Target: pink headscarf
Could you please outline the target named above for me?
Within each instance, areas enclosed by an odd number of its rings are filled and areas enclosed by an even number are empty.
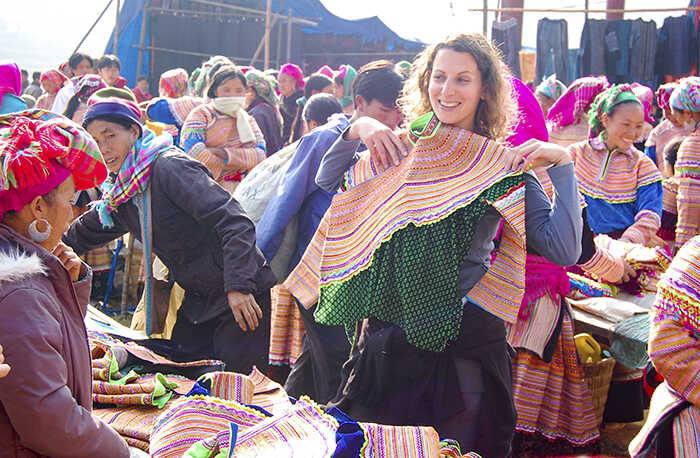
[[[57,91],[61,89],[68,78],[63,73],[55,69],[51,69],[46,71],[41,74],[40,81],[48,80],[53,81],[56,87]]]
[[[543,141],[548,141],[548,132],[542,110],[531,89],[520,80],[511,76],[512,92],[512,97],[516,100],[518,107],[518,116],[517,121],[513,129],[513,134],[507,139],[507,143],[513,147],[518,146],[530,139],[537,139]]]
[[[188,85],[188,76],[187,71],[181,68],[177,68],[175,69],[171,69],[161,74],[159,81],[159,94],[161,97],[174,98],[182,97],[186,93]]]
[[[282,74],[290,76],[295,79],[299,88],[303,88],[305,86],[304,77],[303,73],[300,67],[292,63],[285,63],[281,68],[279,74],[282,75]]]
[[[564,127],[575,123],[581,115],[586,113],[597,95],[609,88],[610,84],[605,76],[594,77],[590,76],[577,79],[573,82],[551,108],[548,114],[547,120],[553,127]]]
[[[334,73],[332,69],[332,68],[327,65],[323,65],[323,66],[319,68],[316,72],[317,74],[321,74],[326,76],[333,80],[334,76]]]
[[[651,115],[651,108],[653,103],[654,95],[653,91],[648,87],[647,87],[635,82],[630,85],[634,94],[642,103],[644,110],[644,114],[645,122],[652,124],[655,122]]]
[[[0,64],[0,101],[5,94],[10,93],[20,97],[22,91],[21,73],[16,63]]]
[[[670,110],[670,101],[671,95],[674,89],[679,86],[677,82],[670,82],[672,83],[667,83],[660,86],[659,87],[656,92],[657,104],[661,109],[666,110]]]

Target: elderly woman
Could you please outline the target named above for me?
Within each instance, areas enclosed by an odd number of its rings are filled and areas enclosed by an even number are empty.
[[[267,365],[270,318],[270,288],[276,281],[262,254],[256,247],[254,225],[229,193],[218,185],[203,164],[190,158],[172,144],[172,139],[169,135],[156,136],[141,124],[139,108],[132,102],[114,97],[103,99],[94,96],[84,118],[84,126],[97,141],[112,177],[104,187],[103,199],[73,223],[64,240],[80,254],[101,246],[128,232],[139,240],[150,239],[153,253],[166,265],[174,279],[186,292],[172,334],[172,341],[187,351],[204,357],[224,360],[229,370],[246,373],[255,365],[264,371]]]
[[[73,217],[71,201],[76,191],[91,188],[101,183],[107,176],[105,165],[94,141],[78,126],[63,118],[41,121],[38,116],[48,116],[46,112],[28,111],[0,118],[0,160],[3,165],[0,174],[0,332],[2,337],[4,358],[13,366],[9,375],[7,366],[0,364],[0,399],[0,448],[5,456],[129,457],[130,453],[125,441],[107,425],[91,415],[92,401],[91,358],[86,340],[84,321],[91,285],[91,272],[70,248],[61,243],[61,237]]]

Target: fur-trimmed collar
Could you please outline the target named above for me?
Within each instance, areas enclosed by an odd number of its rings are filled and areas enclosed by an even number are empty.
[[[16,282],[24,280],[36,274],[46,274],[47,268],[36,253],[29,254],[21,252],[18,250],[14,250],[8,253],[0,251],[0,284],[4,282]]]

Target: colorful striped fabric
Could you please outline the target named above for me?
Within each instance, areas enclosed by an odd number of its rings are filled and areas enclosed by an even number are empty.
[[[221,169],[220,176],[215,175],[217,181],[230,181],[244,173],[249,171],[266,157],[265,143],[263,135],[254,119],[250,117],[249,121],[255,137],[255,146],[244,145],[239,138],[236,119],[217,112],[211,104],[199,106],[191,111],[181,129],[180,146],[193,158],[200,160],[207,148],[223,148],[228,157],[226,161],[216,157],[221,163]],[[210,157],[207,162],[202,161],[207,165],[212,161]]]
[[[663,211],[676,215],[677,215],[677,200],[678,186],[679,184],[677,179],[675,176],[664,179],[663,184]]]
[[[187,96],[167,100],[169,110],[176,122],[178,128],[182,126],[190,113],[196,108],[204,103],[204,99],[199,97]]]
[[[608,233],[618,230],[630,230],[622,235],[627,241],[645,244],[660,226],[661,206],[662,200],[661,183],[662,177],[654,163],[647,157],[634,148],[626,151],[617,150],[609,151],[601,137],[573,145],[568,148],[574,159],[579,191],[585,196],[588,207],[588,219],[592,229],[597,233]],[[659,187],[658,191],[650,186]],[[642,196],[643,189],[647,193]]]
[[[571,83],[565,92],[557,100],[551,108],[548,114],[547,121],[551,126],[562,127],[580,122],[581,116],[587,112],[597,95],[609,88],[610,84],[605,76],[591,76],[578,79]]]
[[[286,413],[292,408],[292,404],[286,392],[282,386],[276,382],[270,379],[261,372],[255,366],[248,377],[254,383],[254,389],[252,405],[258,406],[275,415]]]
[[[697,130],[683,141],[678,151],[675,167],[675,176],[678,181],[677,208],[678,217],[676,235],[676,248],[680,248],[691,238],[700,233],[700,130]]]
[[[517,355],[513,362],[513,397],[517,413],[516,431],[528,433],[538,433],[550,440],[563,439],[576,446],[582,446],[597,440],[600,436],[597,422],[593,408],[592,397],[579,362],[574,340],[572,320],[569,315],[564,314],[561,332],[551,362],[547,363],[535,354],[527,350],[517,348]]]
[[[171,407],[160,416],[153,428],[150,438],[149,452],[153,458],[180,457],[194,444],[200,441],[216,435],[229,428],[230,423],[235,423],[238,427],[239,434],[264,421],[267,417],[257,410],[231,401],[226,401],[212,397],[199,395],[180,399],[174,402]]]
[[[677,127],[667,119],[663,119],[659,124],[652,129],[645,143],[645,150],[653,146],[654,148],[656,159],[656,165],[662,172],[665,168],[664,151],[667,144],[677,137],[685,137],[692,133],[692,127]]]
[[[347,174],[346,185],[350,190],[336,194],[326,215],[330,221],[320,264],[320,300],[314,317],[323,324],[353,326],[357,320],[370,316],[397,324],[406,331],[408,341],[421,348],[439,352],[457,335],[462,309],[457,286],[458,269],[469,248],[470,227],[478,223],[479,215],[489,203],[500,212],[506,222],[499,254],[489,270],[469,294],[470,299],[495,315],[509,322],[515,321],[522,300],[524,284],[524,184],[522,175],[510,174],[504,167],[507,149],[483,137],[456,127],[443,125],[430,113],[412,124],[414,148],[401,164],[371,178],[371,158],[365,157]],[[372,289],[375,301],[363,301],[357,291]],[[428,255],[439,258],[432,263],[427,261]],[[464,252],[460,254],[456,243],[462,243]],[[437,250],[446,250],[445,256],[439,255]],[[402,303],[397,307],[396,298]]]
[[[525,319],[520,318],[513,324],[507,326],[507,339],[510,345],[515,348],[527,349],[542,358],[546,346],[555,331],[558,318],[560,312],[561,302],[558,295],[553,297],[548,294],[541,297],[529,306],[529,316]]]
[[[257,424],[244,431],[240,431],[231,457],[282,456],[286,457],[323,458],[331,456],[336,447],[335,433],[339,425],[336,419],[326,414],[309,398],[301,397],[291,410],[285,414],[275,416]]]
[[[255,386],[252,380],[244,375],[231,372],[216,371],[204,374],[197,380],[200,384],[209,388],[211,396],[225,400],[238,402],[244,404],[251,404],[253,401],[253,397]]]
[[[360,422],[359,424],[365,434],[365,442],[359,453],[359,458],[390,458],[394,457],[411,458],[440,458],[441,454],[440,440],[436,430],[428,426],[392,426]]]
[[[159,82],[159,97],[177,98],[181,97],[186,93],[188,85],[188,76],[187,71],[181,68],[174,69],[171,69],[161,74]]]
[[[283,285],[277,285],[271,290],[272,300],[272,313],[269,356],[269,363],[275,365],[288,365],[292,368],[301,353],[302,341],[305,332],[303,322],[297,305],[290,291]]]
[[[177,384],[169,381],[161,374],[157,374],[154,378],[148,381],[139,382],[138,380],[127,384],[121,384],[102,381],[97,380],[93,382],[92,390],[93,394],[93,402],[101,404],[108,404],[121,406],[128,405],[144,405],[162,408],[165,404],[173,395],[173,390],[177,388]]]
[[[549,141],[564,147],[568,147],[571,145],[588,139],[589,129],[587,118],[584,116],[579,123],[561,127],[549,125]]]
[[[151,433],[160,415],[164,413],[176,401],[171,400],[161,409],[145,406],[139,406],[104,408],[93,409],[92,414],[106,423],[126,440],[129,444],[142,450],[147,451],[149,446]]]

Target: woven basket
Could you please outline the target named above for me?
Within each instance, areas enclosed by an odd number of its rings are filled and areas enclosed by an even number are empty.
[[[587,383],[591,392],[592,396],[594,411],[598,425],[602,424],[603,416],[615,364],[615,358],[606,358],[599,362],[591,363],[584,363],[583,368]]]

